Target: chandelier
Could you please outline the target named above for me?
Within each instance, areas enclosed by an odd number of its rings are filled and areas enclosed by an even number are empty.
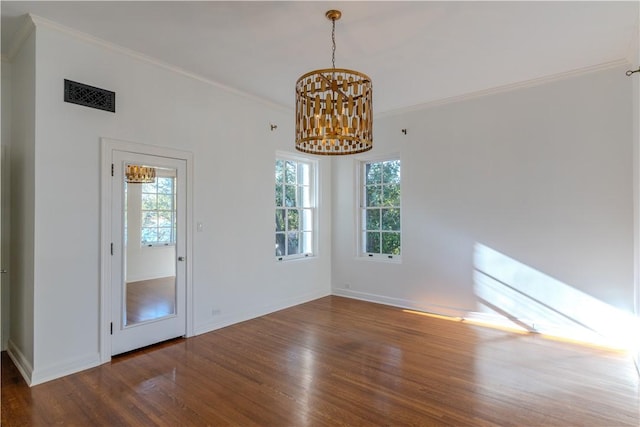
[[[155,168],[137,165],[127,165],[126,170],[125,177],[127,183],[137,184],[148,183],[154,183],[156,176],[156,170]]]
[[[346,155],[364,152],[372,149],[372,81],[367,75],[353,70],[335,68],[335,21],[341,18],[341,12],[337,10],[328,10],[325,15],[332,23],[332,68],[312,71],[301,76],[296,83],[296,133],[295,148],[299,151],[312,154],[327,155]]]

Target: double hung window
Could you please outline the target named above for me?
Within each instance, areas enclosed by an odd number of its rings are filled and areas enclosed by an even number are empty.
[[[276,259],[281,260],[312,256],[314,252],[315,216],[315,162],[295,157],[281,155],[276,158],[275,167],[275,253]]]
[[[360,215],[360,252],[362,256],[374,258],[397,259],[401,254],[401,164],[398,158],[379,161],[367,161],[361,162]]]

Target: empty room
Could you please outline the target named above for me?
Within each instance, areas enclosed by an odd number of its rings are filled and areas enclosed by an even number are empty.
[[[1,1],[0,269],[1,423],[7,426],[85,425],[106,426],[639,426],[640,422],[640,7],[639,1]]]

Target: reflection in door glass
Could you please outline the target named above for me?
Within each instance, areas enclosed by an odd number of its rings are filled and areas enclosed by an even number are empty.
[[[125,205],[124,236],[126,251],[123,297],[126,310],[123,310],[125,326],[155,320],[176,314],[176,220],[177,216],[176,199],[176,169],[155,167],[156,175],[154,182],[138,183],[124,182]],[[143,165],[149,167],[154,165]]]

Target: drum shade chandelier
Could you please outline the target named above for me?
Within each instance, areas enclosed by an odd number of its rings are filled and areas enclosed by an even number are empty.
[[[372,149],[372,81],[367,75],[353,70],[335,68],[335,22],[342,16],[339,10],[328,10],[325,15],[332,23],[332,68],[312,71],[301,76],[296,83],[296,133],[295,148],[299,151],[312,154],[327,155],[346,155],[364,152]]]
[[[137,184],[148,183],[154,183],[156,178],[156,169],[151,167],[147,167],[138,165],[127,165],[126,168],[125,178],[127,183]]]

